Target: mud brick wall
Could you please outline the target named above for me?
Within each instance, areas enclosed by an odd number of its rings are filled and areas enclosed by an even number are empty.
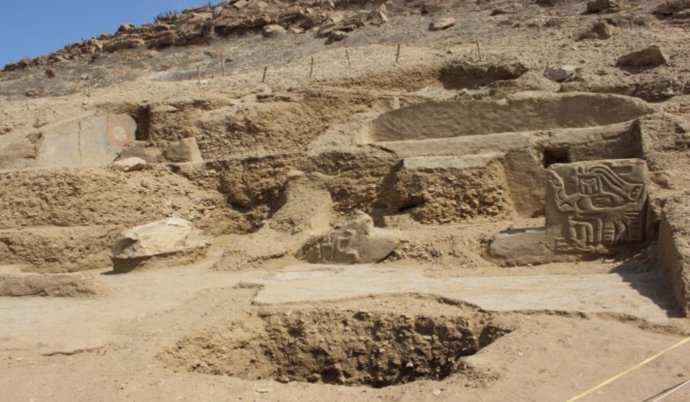
[[[683,315],[690,316],[690,192],[686,191],[684,194],[668,201],[664,210],[661,221],[658,242],[657,266],[666,278],[672,289],[673,293]]]

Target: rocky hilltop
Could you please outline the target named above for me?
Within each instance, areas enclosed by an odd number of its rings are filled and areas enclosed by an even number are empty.
[[[137,26],[128,23],[121,25],[116,33],[101,35],[92,39],[70,45],[47,56],[34,59],[25,59],[17,63],[5,65],[4,72],[34,66],[41,66],[78,58],[97,58],[99,54],[116,52],[121,50],[141,48],[151,49],[208,44],[215,39],[250,34],[259,32],[272,38],[289,32],[299,34],[312,30],[331,41],[343,39],[343,34],[369,24],[377,26],[388,22],[388,8],[383,1],[355,0],[314,2],[302,0],[283,1],[274,0],[266,2],[258,0],[231,0],[216,5],[187,9],[181,12],[172,11],[160,14],[154,23]],[[402,4],[395,11],[420,9],[427,13],[431,5],[419,1]]]

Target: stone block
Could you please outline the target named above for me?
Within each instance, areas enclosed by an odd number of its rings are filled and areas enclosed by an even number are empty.
[[[195,228],[190,222],[180,218],[172,217],[132,228],[121,233],[118,237],[112,250],[111,256],[114,272],[127,272],[144,265],[154,257],[164,257],[169,260],[171,256],[179,262],[183,261],[180,257],[192,257],[183,262],[191,262],[197,258],[201,258],[207,248],[211,243],[212,239],[200,230]]]
[[[603,160],[551,165],[547,171],[548,181],[546,195],[546,234],[549,247],[558,253],[588,253],[601,254],[606,253],[618,246],[643,242],[645,238],[648,174],[645,161],[638,159],[622,159],[618,160]]]
[[[335,263],[342,264],[379,262],[393,252],[399,241],[396,231],[374,227],[372,218],[366,214],[359,212],[355,218],[342,224],[323,236],[319,236],[308,242],[298,254],[298,258],[304,259],[312,263]]]

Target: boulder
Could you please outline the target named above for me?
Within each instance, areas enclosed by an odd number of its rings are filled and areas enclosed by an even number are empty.
[[[129,158],[122,159],[114,162],[113,165],[118,168],[126,172],[142,170],[146,167],[147,163],[144,159],[137,157],[127,157]]]
[[[453,26],[456,24],[456,19],[452,17],[443,17],[445,18],[440,18],[435,20],[430,24],[429,29],[432,31],[444,30]]]
[[[616,65],[629,67],[652,66],[657,66],[667,64],[668,60],[667,58],[661,50],[658,45],[653,45],[643,49],[619,57]]]
[[[544,76],[550,80],[556,82],[561,82],[573,77],[576,71],[575,67],[571,66],[562,66],[560,67],[547,67],[544,72]]]
[[[114,268],[115,272],[127,272],[141,265],[153,257],[175,257],[203,253],[211,243],[212,239],[200,230],[195,228],[190,222],[180,218],[174,217],[156,221],[129,229],[121,233],[116,240],[111,253]]]
[[[374,227],[372,218],[364,213],[358,211],[356,217],[338,226],[333,230],[325,235],[316,237],[307,243],[298,254],[298,258],[303,259],[311,263],[335,263],[340,264],[363,263],[373,263],[381,261],[394,251],[399,242],[397,232],[391,230]]]
[[[187,162],[191,162],[193,163],[204,162],[197,144],[195,138],[189,137],[170,144],[164,151],[164,156],[168,161],[176,163]]]
[[[605,40],[611,38],[613,31],[610,25],[609,25],[604,21],[598,21],[593,24],[589,29],[583,32],[578,36],[578,40]]]

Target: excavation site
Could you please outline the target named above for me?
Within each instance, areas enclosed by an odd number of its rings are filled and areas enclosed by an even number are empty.
[[[130,24],[42,56],[5,65],[0,74],[0,388],[5,401],[690,401],[690,103],[690,1],[461,0],[317,1],[305,0],[230,0],[161,14],[145,25]]]

